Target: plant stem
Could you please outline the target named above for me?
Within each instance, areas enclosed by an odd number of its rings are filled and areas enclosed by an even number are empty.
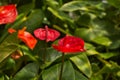
[[[60,31],[65,34],[72,35],[57,25],[53,25],[53,29],[54,28]]]
[[[99,56],[97,56],[95,57],[103,63],[110,66],[112,65],[107,61],[103,59]]]
[[[63,52],[62,54],[62,61],[60,73],[59,80],[62,80],[62,75],[64,63],[64,58],[65,54]]]
[[[48,28],[46,24],[45,26],[45,32],[46,30],[45,36],[46,34],[45,39],[45,53],[43,55],[43,60],[45,63],[46,58],[47,48],[47,44],[48,32]]]
[[[43,61],[45,62],[46,61],[46,57],[47,49],[47,42],[45,42],[45,53],[43,55]]]

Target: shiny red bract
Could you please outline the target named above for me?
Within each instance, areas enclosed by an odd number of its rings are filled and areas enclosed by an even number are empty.
[[[40,40],[46,40],[46,42],[53,41],[59,37],[60,35],[61,34],[57,31],[53,29],[48,28],[48,26],[45,26],[45,28],[41,28],[37,29],[34,31],[34,35]]]
[[[0,7],[0,24],[2,24],[13,23],[16,19],[17,15],[18,15],[16,7],[14,4],[9,5],[1,6]]]
[[[71,53],[76,52],[81,52],[85,51],[84,46],[84,42],[81,38],[72,36],[66,36],[58,41],[58,45],[53,44],[53,46],[52,44],[53,48],[64,53],[70,53],[73,52]]]
[[[30,49],[33,49],[35,46],[37,42],[37,41],[29,32],[25,31],[26,29],[26,27],[24,27],[24,28],[18,31],[18,38],[22,40]]]

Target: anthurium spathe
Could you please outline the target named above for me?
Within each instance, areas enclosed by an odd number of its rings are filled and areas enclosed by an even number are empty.
[[[48,28],[47,24],[45,27],[46,28],[39,28],[34,31],[34,34],[38,39],[42,40],[46,40],[46,42],[53,41],[59,37],[60,35],[61,34],[57,31],[53,29]]]
[[[62,80],[62,76],[64,64],[64,59],[65,53],[72,54],[70,53],[81,52],[85,51],[84,46],[84,40],[81,39],[81,38],[73,36],[70,36],[66,35],[66,36],[62,38],[58,41],[58,45],[53,44],[52,47],[57,50],[63,53],[62,56],[62,62],[60,71],[59,80]]]
[[[37,42],[37,40],[32,36],[33,35],[28,32],[24,30],[26,30],[26,27],[22,28],[24,29],[18,30],[18,38],[22,40],[30,49],[33,49],[35,46]]]
[[[0,24],[4,24],[11,23],[15,21],[18,14],[17,12],[16,5],[12,4],[10,5],[0,6]]]
[[[84,42],[81,38],[73,36],[68,36],[68,35],[64,37],[58,41],[58,45],[53,44],[53,46],[52,44],[53,48],[64,53],[66,52],[70,53],[69,52],[71,53],[72,52],[81,52],[85,51],[84,46]]]

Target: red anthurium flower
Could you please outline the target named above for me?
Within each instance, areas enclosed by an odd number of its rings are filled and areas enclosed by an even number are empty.
[[[38,39],[42,40],[46,40],[46,42],[53,41],[60,36],[60,33],[57,31],[53,29],[48,28],[48,26],[45,26],[45,29],[43,28],[36,29],[34,32],[34,34]]]
[[[24,27],[24,28],[18,31],[18,38],[22,40],[30,49],[33,49],[35,46],[37,42],[37,41],[29,32],[25,31],[26,29],[26,27]]]
[[[61,39],[58,41],[58,45],[52,45],[53,47],[54,48],[59,51],[64,52],[70,52],[68,53],[75,52],[81,52],[85,51],[84,46],[84,41],[80,38],[72,36],[65,36],[65,37]]]
[[[13,33],[16,32],[16,30],[12,28],[9,28],[8,31],[11,35]]]
[[[3,24],[10,23],[14,22],[17,16],[17,10],[15,5],[14,4],[10,4],[12,5],[0,6],[0,24]]]

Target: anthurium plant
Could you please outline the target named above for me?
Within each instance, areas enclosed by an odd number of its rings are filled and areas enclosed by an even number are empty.
[[[0,0],[0,80],[120,80],[120,64],[119,60],[120,52],[120,9],[119,0]]]

